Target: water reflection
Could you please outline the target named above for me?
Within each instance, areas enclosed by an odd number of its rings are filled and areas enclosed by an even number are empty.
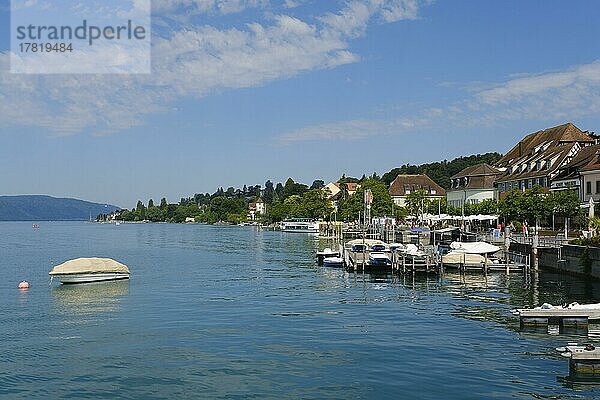
[[[558,376],[556,381],[562,383],[563,387],[579,391],[595,391],[600,390],[600,376],[595,376],[583,375],[575,373],[571,373],[566,376]]]
[[[570,303],[575,301],[583,304],[600,302],[600,282],[587,280],[585,278],[544,271],[531,275],[520,273],[507,274],[499,272],[490,273],[486,275],[479,273],[462,274],[458,272],[448,271],[442,275],[410,274],[397,275],[393,274],[375,274],[349,273],[348,278],[356,284],[361,283],[373,286],[381,284],[399,285],[416,293],[429,294],[438,292],[449,294],[458,301],[453,302],[451,312],[454,316],[471,320],[494,322],[502,325],[512,331],[520,331],[519,319],[511,314],[510,310],[516,308],[530,308],[538,306],[543,303],[558,304]],[[523,333],[537,335],[541,334],[548,335],[587,336],[591,338],[600,338],[600,324],[596,323],[559,326],[550,325],[525,327]]]
[[[123,280],[119,281],[55,286],[52,290],[52,296],[53,304],[59,311],[74,314],[90,314],[117,311],[122,297],[128,295],[129,291],[129,280]]]

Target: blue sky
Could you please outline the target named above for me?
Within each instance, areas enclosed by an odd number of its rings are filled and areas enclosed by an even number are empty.
[[[216,188],[283,181],[289,177],[309,184],[315,179],[333,180],[342,175],[380,174],[405,163],[420,163],[491,151],[505,152],[527,133],[571,121],[584,130],[600,131],[600,27],[595,20],[600,11],[597,1],[506,1],[330,0],[171,0],[153,1],[153,72],[149,75],[21,75],[9,73],[9,9],[7,0],[0,1],[0,194],[43,194],[72,197],[133,207],[138,199],[167,197],[171,201],[200,192],[213,192]]]

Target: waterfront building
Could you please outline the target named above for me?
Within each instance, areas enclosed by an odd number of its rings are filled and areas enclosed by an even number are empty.
[[[583,148],[574,156],[572,160],[563,167],[551,185],[550,191],[566,190],[567,189],[575,191],[578,195],[582,204],[588,204],[591,197],[596,202],[600,201],[600,143],[595,145],[587,146]]]
[[[504,170],[504,174],[496,180],[497,191],[501,199],[506,192],[516,189],[523,190],[530,189],[536,185],[549,188],[557,177],[562,168],[570,162],[582,148],[595,144],[595,138],[588,132],[584,132],[570,122],[562,125],[532,133],[528,135],[518,143],[497,162],[496,168]]]
[[[331,182],[325,185],[323,189],[328,189],[330,193],[329,196],[330,199],[337,199],[341,193],[341,184],[338,182]],[[346,183],[346,187],[348,195],[352,196],[361,185],[357,183],[350,182]]]
[[[249,203],[248,208],[249,208],[248,215],[248,219],[253,220],[255,220],[257,216],[265,214],[266,210],[266,207],[264,201],[260,198],[259,197],[256,201],[252,202]]]
[[[441,186],[436,183],[428,176],[424,174],[406,175],[401,174],[396,177],[389,187],[389,192],[395,204],[399,206],[404,207],[406,203],[406,198],[409,194],[422,189],[426,194],[426,198],[429,200],[442,200],[446,195],[446,191]]]
[[[477,204],[485,200],[491,200],[495,198],[495,189],[494,184],[497,178],[502,175],[503,171],[485,163],[480,164],[468,167],[451,177],[451,185],[447,192],[447,204],[460,209],[465,204]]]
[[[342,184],[338,182],[331,182],[324,186],[322,190],[326,190],[329,199],[334,210],[337,211],[338,205],[339,200],[342,195]],[[352,196],[356,192],[359,187],[360,189],[360,183],[348,182],[345,184],[347,195]]]

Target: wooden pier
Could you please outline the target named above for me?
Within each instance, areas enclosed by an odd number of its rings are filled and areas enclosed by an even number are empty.
[[[393,252],[389,252],[390,265],[374,265],[369,261],[370,250],[360,251],[354,251],[346,249],[343,253],[347,271],[352,272],[379,272],[402,273],[439,273],[439,264],[434,256],[430,255],[422,256],[415,256]]]

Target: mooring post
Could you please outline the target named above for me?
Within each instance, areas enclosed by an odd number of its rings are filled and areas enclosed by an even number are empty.
[[[505,255],[506,269],[506,273],[508,276],[510,272],[509,263],[509,258],[510,238],[510,229],[507,225],[505,228],[504,245],[505,243]]]
[[[488,266],[488,254],[486,253],[485,252],[484,268],[484,272],[487,278]]]
[[[538,266],[539,262],[538,257],[538,251],[539,237],[537,233],[533,236],[532,245],[532,255],[531,260],[532,264],[531,265],[533,269],[533,272],[536,273],[538,272]]]

